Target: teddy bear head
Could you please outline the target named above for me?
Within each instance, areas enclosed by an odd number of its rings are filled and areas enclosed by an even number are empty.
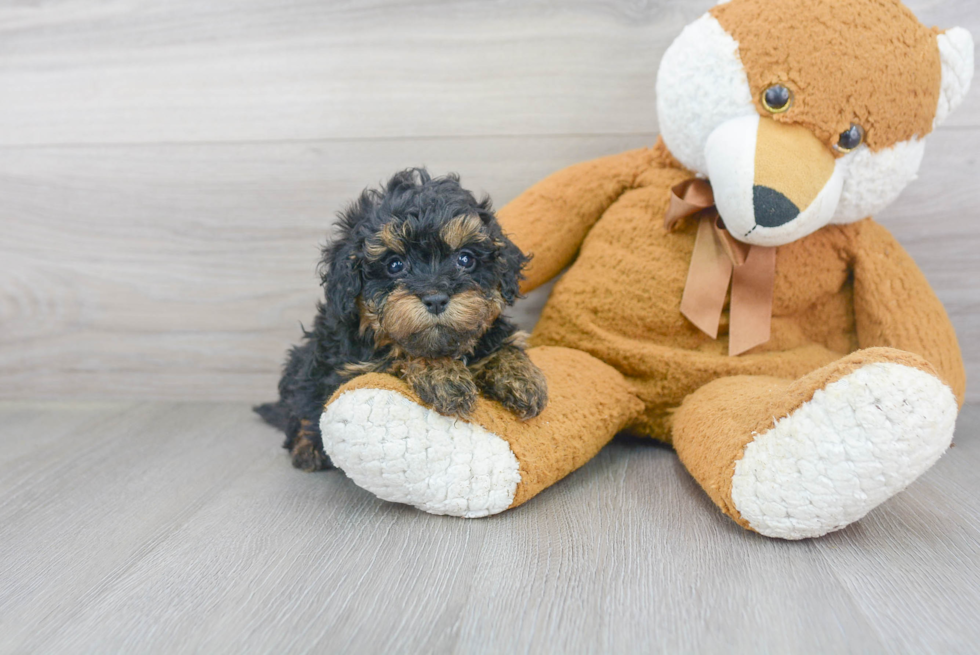
[[[970,33],[960,27],[944,31],[925,27],[897,0],[727,0],[686,28],[664,55],[657,81],[657,102],[662,138],[673,155],[688,169],[710,180],[719,212],[732,237],[749,244],[771,246],[787,244],[832,223],[855,222],[882,210],[915,178],[923,156],[925,137],[959,105],[969,89],[974,67],[974,46]]]

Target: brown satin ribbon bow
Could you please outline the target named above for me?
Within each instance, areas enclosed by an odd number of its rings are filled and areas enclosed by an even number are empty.
[[[775,269],[775,248],[747,245],[735,240],[726,229],[714,203],[714,197],[709,181],[693,178],[673,187],[670,206],[665,217],[665,228],[670,232],[683,218],[698,216],[698,231],[681,305],[681,313],[703,332],[716,339],[730,281],[731,283],[729,342],[729,355],[736,356],[768,341],[770,337]]]

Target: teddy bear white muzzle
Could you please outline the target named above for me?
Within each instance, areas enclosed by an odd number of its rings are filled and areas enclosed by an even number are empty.
[[[840,200],[844,182],[843,165],[804,127],[779,123],[772,119],[753,115],[729,120],[714,130],[708,139],[705,150],[708,172],[719,212],[733,238],[753,245],[776,246],[787,244],[812,233],[831,222]]]

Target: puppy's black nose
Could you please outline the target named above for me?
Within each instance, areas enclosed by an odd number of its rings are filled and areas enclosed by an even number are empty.
[[[421,296],[420,299],[430,313],[438,315],[445,311],[450,299],[448,295],[444,293],[434,293]]]

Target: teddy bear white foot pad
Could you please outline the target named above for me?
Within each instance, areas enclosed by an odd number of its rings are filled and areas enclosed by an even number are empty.
[[[958,408],[951,390],[937,378],[921,370],[893,363],[868,364],[816,392],[813,398],[749,443],[736,465],[732,483],[732,498],[741,516],[759,533],[772,537],[799,539],[824,535],[860,519],[872,509],[905,488],[938,460],[952,442]]]
[[[505,440],[477,425],[442,415],[392,391],[372,389],[358,389],[344,393],[327,406],[320,421],[324,449],[334,463],[356,484],[384,500],[408,504],[430,513],[472,518],[496,514],[510,507],[521,479],[518,461]]]

